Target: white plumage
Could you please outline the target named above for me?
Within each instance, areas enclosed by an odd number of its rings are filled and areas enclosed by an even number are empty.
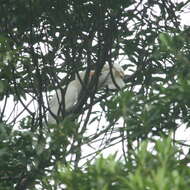
[[[99,77],[98,86],[99,90],[101,88],[108,87],[108,89],[112,89],[113,90],[118,88],[118,86],[121,90],[125,85],[124,80],[123,82],[124,75],[124,71],[120,65],[118,64],[113,64],[112,69],[107,63],[103,68],[100,76]],[[80,79],[76,75],[75,80],[74,80],[70,82],[67,88],[65,95],[65,110],[67,110],[73,107],[77,101],[82,87],[80,80],[81,80],[83,81],[85,76],[85,72],[79,72],[79,75]],[[48,123],[51,124],[56,124],[56,120],[55,117],[60,113],[60,106],[62,102],[62,94],[60,88],[53,97],[50,102],[50,103],[49,107],[50,111],[48,114]],[[91,71],[90,74],[89,79],[91,79],[91,77],[94,73],[94,71]]]

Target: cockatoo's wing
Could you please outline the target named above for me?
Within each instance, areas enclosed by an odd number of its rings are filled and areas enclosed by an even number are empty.
[[[61,116],[61,111],[60,109],[64,102],[65,104],[65,109],[66,111],[73,107],[76,102],[77,102],[78,96],[80,92],[81,88],[81,84],[77,81],[75,80],[71,82],[70,82],[66,90],[65,97],[65,102],[62,101],[62,95],[61,90],[57,90],[57,92],[53,97],[50,102],[49,107],[50,110],[48,114],[48,123],[51,124],[56,124],[56,119],[55,117],[59,116],[57,115]]]
[[[52,98],[49,103],[49,108],[50,110],[48,114],[48,123],[51,124],[56,124],[56,120],[55,118],[58,114],[59,108],[62,101],[62,96],[61,91],[59,88],[56,92],[56,93]]]
[[[81,89],[81,85],[79,81],[75,80],[73,81],[68,85],[65,95],[65,109],[67,110],[73,107],[75,103],[76,103]]]

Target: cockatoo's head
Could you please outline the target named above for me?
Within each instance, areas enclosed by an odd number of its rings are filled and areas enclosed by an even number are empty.
[[[112,68],[109,64],[105,64],[102,70],[102,73],[99,79],[99,82],[102,87],[108,86],[106,87],[110,88],[108,89],[115,90],[119,88],[122,89],[125,85],[124,80],[123,80],[125,75],[124,72],[123,68],[118,64],[116,63],[115,62],[112,66]]]
[[[100,75],[99,78],[98,88],[101,88],[108,87],[108,89],[115,90],[119,88],[120,89],[122,89],[125,85],[124,81],[123,81],[125,74],[123,69],[119,64],[115,63],[111,66],[109,64],[105,64],[104,67],[103,67]],[[75,80],[79,82],[79,83],[83,82],[84,78],[85,78],[86,72],[84,71],[82,71],[78,73],[79,74],[75,76]],[[88,80],[90,81],[95,73],[94,69],[89,72]]]

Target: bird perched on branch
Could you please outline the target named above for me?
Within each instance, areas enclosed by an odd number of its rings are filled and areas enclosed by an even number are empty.
[[[79,72],[75,77],[75,80],[71,81],[68,86],[65,93],[64,101],[63,103],[62,97],[62,93],[60,89],[58,89],[56,93],[51,100],[49,105],[48,122],[50,124],[56,124],[56,117],[62,115],[59,113],[61,113],[60,109],[62,109],[61,107],[63,104],[66,111],[72,108],[77,102],[80,93],[83,88],[83,83],[86,75],[86,71],[81,71],[83,72]],[[99,76],[97,87],[97,91],[98,90],[106,87],[111,90],[122,89],[125,85],[124,81],[123,81],[125,74],[124,76],[124,71],[120,65],[116,63],[112,65],[106,64],[105,64]],[[87,77],[89,81],[91,80],[95,73],[94,69],[88,73],[89,76]]]

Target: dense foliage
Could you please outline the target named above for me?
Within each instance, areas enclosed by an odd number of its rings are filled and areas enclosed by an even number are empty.
[[[13,189],[102,189],[106,190],[115,189],[156,189],[164,190],[175,189],[189,189],[189,146],[185,139],[179,141],[177,137],[179,129],[189,126],[190,116],[190,67],[189,63],[190,55],[190,33],[189,26],[182,25],[180,15],[189,11],[189,1],[156,0],[42,0],[0,0],[0,134],[0,189],[6,190]],[[49,109],[49,101],[56,90],[67,86],[74,78],[77,71],[95,69],[96,73],[93,80],[86,84],[75,107],[63,114],[62,121],[57,125],[47,125],[47,113]],[[112,64],[116,62],[121,64],[125,70],[126,75],[125,79],[126,87],[119,91],[112,92],[106,89],[96,92],[97,78],[106,63]],[[114,149],[118,151],[117,155],[104,158],[101,154],[114,153]]]
[[[125,190],[140,190],[153,189],[158,190],[183,189],[187,189],[190,184],[190,180],[188,178],[190,172],[189,168],[184,165],[184,163],[180,162],[176,156],[180,152],[176,148],[171,145],[172,141],[169,139],[165,139],[164,141],[160,140],[155,143],[153,147],[154,151],[148,151],[148,146],[147,142],[143,142],[143,143],[139,148],[137,153],[133,153],[134,161],[133,165],[119,161],[115,161],[115,156],[110,156],[107,158],[100,157],[93,165],[88,165],[83,171],[79,170],[73,171],[70,167],[58,166],[58,173],[56,174],[57,184],[62,183],[66,184],[67,188],[73,190],[77,188],[81,190],[96,189],[110,190],[114,189]],[[63,188],[65,186],[62,184]]]

